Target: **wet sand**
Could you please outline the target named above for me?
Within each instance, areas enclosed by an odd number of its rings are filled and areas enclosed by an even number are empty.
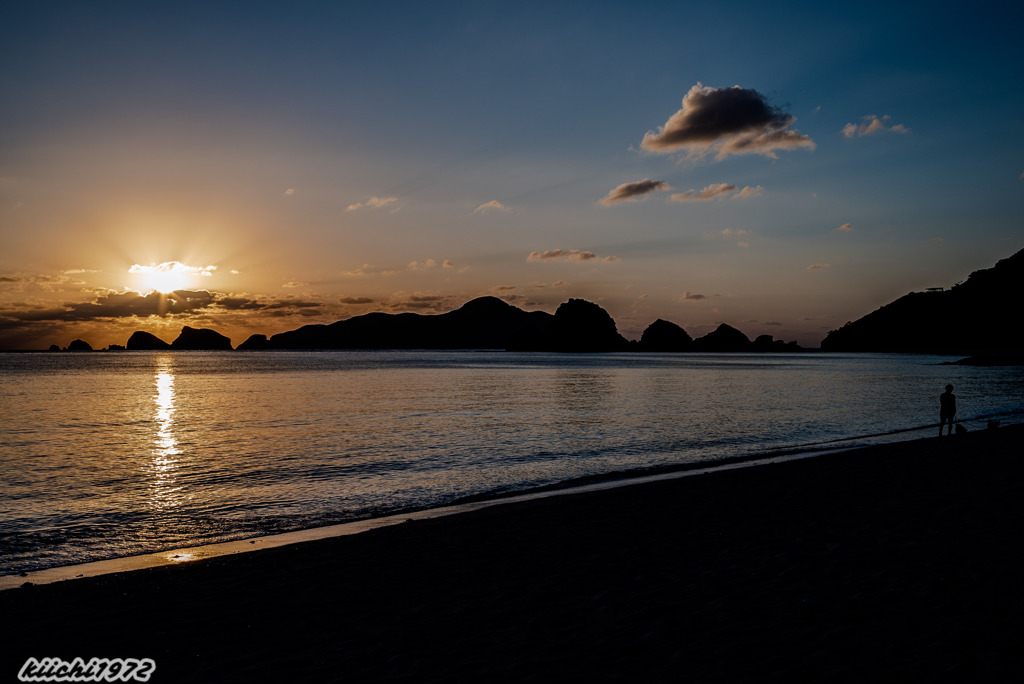
[[[932,438],[784,463],[502,505],[450,517],[410,522],[355,535],[170,566],[0,592],[3,641],[0,681],[13,681],[26,658],[152,657],[157,667],[151,681],[556,681],[560,680],[728,682],[1007,681],[1024,676],[1024,545],[1024,425],[939,439]]]

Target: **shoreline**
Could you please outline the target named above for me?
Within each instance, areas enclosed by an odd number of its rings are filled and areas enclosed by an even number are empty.
[[[554,496],[569,495],[722,471],[817,457],[908,440],[857,445],[857,441],[937,428],[929,425],[869,435],[840,438],[823,442],[788,446],[703,462],[685,463],[592,475],[521,490],[491,492],[461,497],[441,506],[405,509],[377,517],[352,520],[334,524],[218,542],[171,548],[164,550],[39,569],[0,576],[0,592],[21,587],[27,583],[38,585],[170,565],[180,565],[194,561],[329,538],[352,535],[409,521],[445,517],[505,503],[513,503]]]
[[[1024,555],[1016,536],[1024,523],[1022,425],[958,436],[899,442],[773,464],[494,505],[453,516],[419,520],[352,535],[174,565],[0,592],[6,635],[1,673],[11,679],[29,657],[152,658],[157,666],[151,681],[251,681],[277,677],[313,681],[503,681],[579,679],[598,681],[858,681],[1011,680],[1024,673],[1018,640],[1024,631]]]
[[[840,451],[784,453],[774,456],[761,455],[723,459],[707,466],[692,464],[671,467],[664,472],[630,475],[613,473],[585,478],[583,484],[559,483],[521,491],[465,497],[443,506],[402,511],[384,516],[280,533],[198,545],[23,572],[18,574],[0,576],[0,591],[24,587],[27,583],[33,586],[166,566],[181,565],[202,560],[321,540],[348,536],[418,520],[427,520],[468,513],[493,506],[520,503],[538,499],[587,493],[730,470],[767,465],[836,453]]]

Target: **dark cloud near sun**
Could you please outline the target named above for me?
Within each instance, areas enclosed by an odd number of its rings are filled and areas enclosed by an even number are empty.
[[[623,202],[632,202],[640,200],[653,192],[671,190],[672,186],[663,181],[646,178],[640,181],[622,184],[611,190],[605,197],[600,200],[600,204],[608,206]]]
[[[718,159],[737,154],[760,154],[775,159],[777,151],[803,148],[814,149],[815,145],[811,138],[790,128],[796,121],[795,117],[770,104],[762,94],[755,90],[734,86],[730,88],[712,88],[698,83],[683,97],[682,106],[657,132],[647,131],[640,145],[648,151],[663,153],[683,152],[699,157],[715,151]]]
[[[133,291],[105,293],[88,302],[71,303],[49,308],[22,307],[0,311],[0,325],[10,324],[14,325],[46,321],[70,323],[117,319],[133,317],[165,316],[203,312],[212,313],[219,311],[297,311],[322,307],[322,303],[294,298],[253,298],[241,296],[230,296],[203,290],[197,291],[180,290],[166,295],[155,292],[144,295]]]

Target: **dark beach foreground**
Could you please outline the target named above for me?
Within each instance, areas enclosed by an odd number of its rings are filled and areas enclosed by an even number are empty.
[[[1024,672],[1024,550],[1019,537],[1024,525],[1024,425],[832,454],[804,460],[498,506],[445,518],[412,522],[363,534],[190,563],[0,592],[3,637],[1,681],[14,681],[26,658],[152,658],[157,666],[151,682],[309,681],[314,682],[415,681],[631,681],[738,682],[1019,681]]]

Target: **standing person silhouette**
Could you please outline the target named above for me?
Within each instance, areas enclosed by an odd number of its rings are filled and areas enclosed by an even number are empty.
[[[954,387],[950,384],[946,384],[944,393],[940,395],[940,437],[942,436],[943,430],[943,425],[949,424],[948,434],[952,436],[956,413],[956,398],[953,392]]]

